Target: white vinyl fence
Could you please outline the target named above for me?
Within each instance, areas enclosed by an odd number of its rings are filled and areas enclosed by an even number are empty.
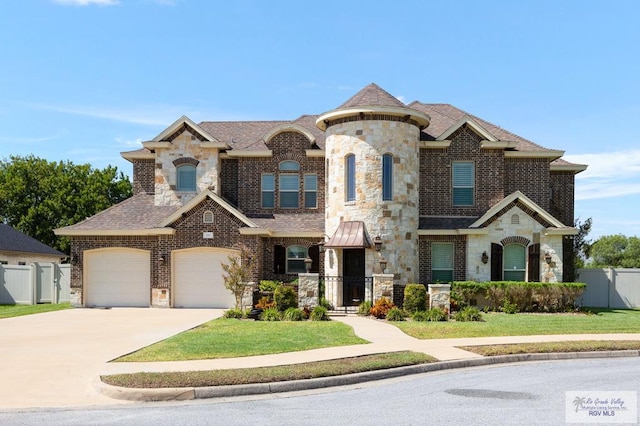
[[[50,303],[61,303],[70,301],[70,265],[66,264],[42,263],[34,263],[30,265],[0,265],[0,304],[27,304]]]
[[[595,307],[619,309],[631,309],[640,308],[640,269],[626,269],[609,268],[605,269],[579,269],[576,281],[586,283],[587,288],[582,298],[582,305],[588,307]]]

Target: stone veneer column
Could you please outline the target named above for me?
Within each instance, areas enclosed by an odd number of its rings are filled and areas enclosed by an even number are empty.
[[[393,301],[393,296],[394,274],[373,274],[373,303],[382,298],[386,298]]]
[[[82,298],[82,289],[78,288],[71,288],[70,291],[70,303],[72,307],[79,308],[83,307]]]
[[[152,288],[152,298],[151,307],[166,308],[170,307],[170,289],[162,289]]]
[[[451,284],[428,284],[429,296],[429,309],[436,308],[445,310],[449,315],[450,311],[450,298]]]
[[[298,306],[302,308],[306,306],[311,308],[319,305],[319,273],[300,273],[298,283]]]
[[[419,149],[419,129],[414,124],[381,120],[347,121],[329,126],[326,131],[327,177],[325,221],[325,233],[332,236],[342,221],[363,221],[371,239],[378,235],[383,239],[382,254],[388,261],[388,272],[396,274],[400,283],[415,282],[418,278],[418,249]],[[345,157],[350,154],[356,155],[356,196],[354,201],[345,201]],[[393,154],[393,171],[392,200],[382,200],[382,159],[384,154]],[[377,269],[378,253],[371,249],[366,251],[366,261],[365,275],[371,275]],[[341,275],[341,257],[332,263],[325,257],[325,271],[327,275]]]

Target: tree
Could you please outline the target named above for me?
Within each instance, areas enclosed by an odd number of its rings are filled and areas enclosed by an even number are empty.
[[[10,225],[24,233],[58,250],[69,253],[69,241],[67,237],[57,237],[54,233],[54,229],[74,224],[130,197],[132,193],[132,185],[127,177],[115,167],[109,166],[102,170],[94,169],[88,164],[76,165],[69,161],[51,162],[31,155],[26,157],[14,156],[0,161],[0,221]]]
[[[592,218],[587,218],[582,224],[579,219],[576,219],[574,226],[578,229],[578,234],[574,236],[573,243],[575,262],[575,269],[584,268],[586,259],[590,257],[589,256],[591,245],[591,240],[587,240],[586,238],[592,227]]]
[[[221,265],[226,275],[223,276],[225,288],[231,291],[235,298],[235,308],[240,310],[244,309],[243,302],[243,298],[251,288],[247,283],[253,268],[253,259],[250,255],[247,246],[240,246],[240,255],[228,255],[228,263]]]
[[[591,247],[590,251],[592,262],[591,266],[595,268],[609,267],[628,268],[636,268],[640,267],[640,238],[636,237],[627,237],[621,234],[611,235],[600,237]]]

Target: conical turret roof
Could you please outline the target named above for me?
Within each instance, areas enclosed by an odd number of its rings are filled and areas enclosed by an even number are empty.
[[[381,106],[402,107],[406,107],[405,104],[374,83],[372,83],[366,86],[336,109],[352,108],[366,106]]]

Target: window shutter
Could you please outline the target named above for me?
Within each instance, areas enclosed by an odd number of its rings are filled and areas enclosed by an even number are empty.
[[[284,274],[286,271],[286,248],[281,245],[274,245],[274,274]]]
[[[319,273],[319,261],[320,259],[319,246],[315,245],[309,247],[308,252],[309,257],[312,261],[310,272],[313,273]]]
[[[528,282],[540,282],[540,244],[534,244],[529,247],[528,252]]]
[[[503,268],[502,266],[503,248],[500,244],[492,243],[491,248],[491,281],[501,281],[502,279]]]

